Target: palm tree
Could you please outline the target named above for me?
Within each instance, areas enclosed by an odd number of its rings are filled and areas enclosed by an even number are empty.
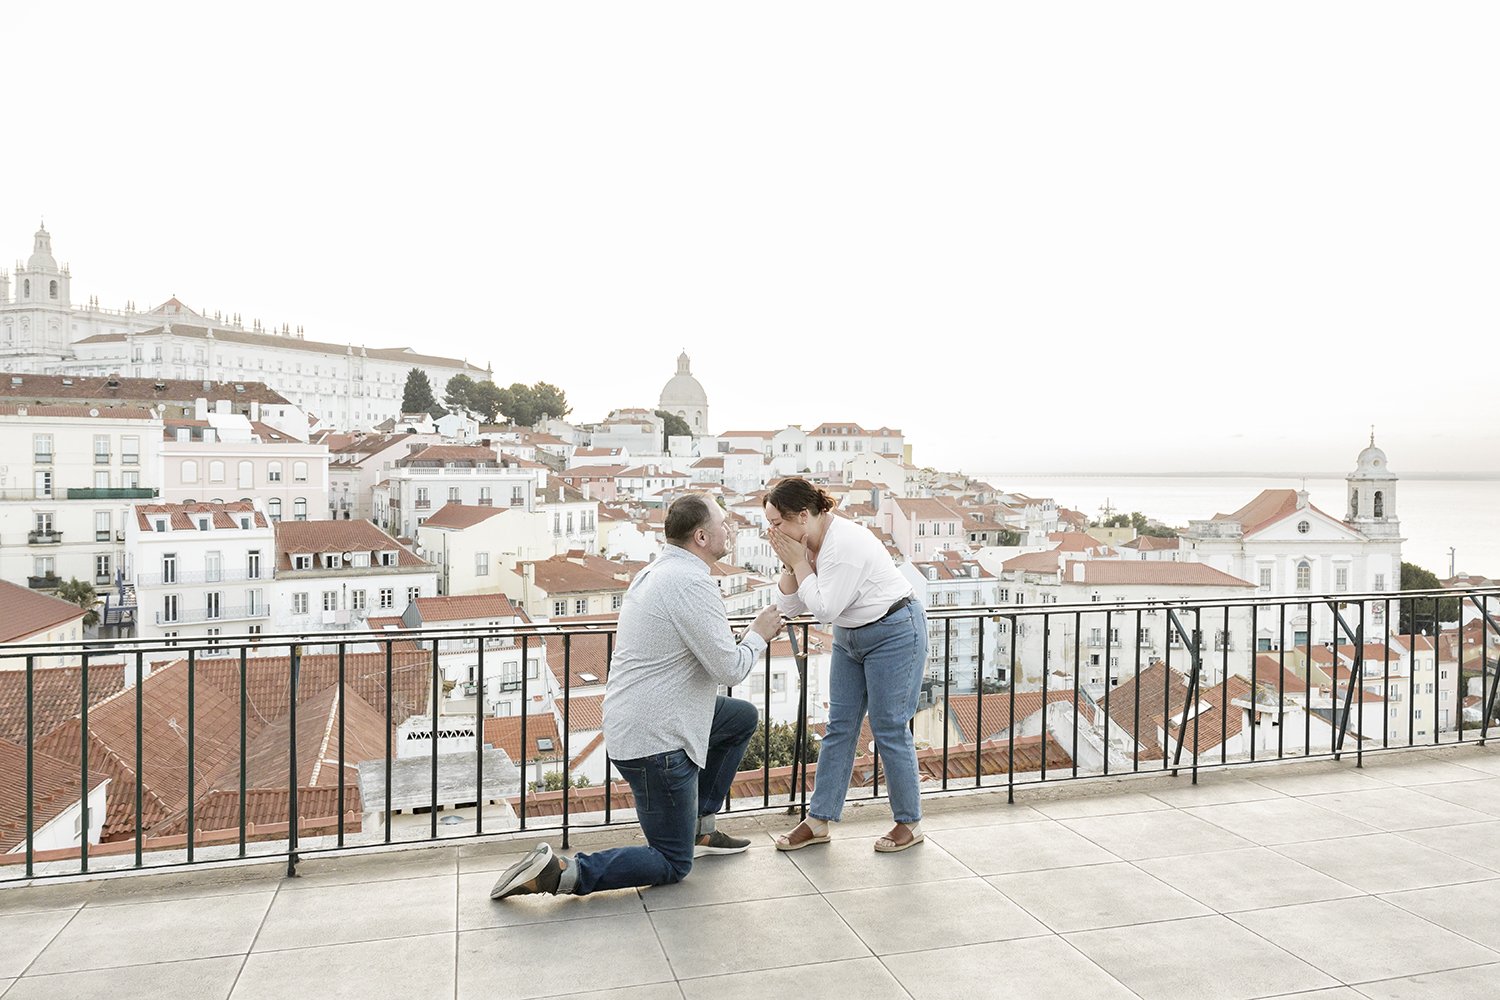
[[[96,608],[98,600],[93,584],[79,580],[75,577],[59,585],[56,593],[61,599],[76,604],[86,611],[82,624],[87,628],[91,628],[98,624],[100,616]]]

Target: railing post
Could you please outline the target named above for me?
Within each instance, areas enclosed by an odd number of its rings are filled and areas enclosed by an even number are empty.
[[[289,648],[289,758],[288,847],[287,878],[298,877],[299,800],[297,752],[297,705],[301,649],[300,645],[293,644]]]

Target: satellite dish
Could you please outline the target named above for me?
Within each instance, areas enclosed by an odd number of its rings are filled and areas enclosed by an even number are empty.
[[[342,554],[343,563],[347,564],[352,564],[353,557],[352,553],[347,551]]]

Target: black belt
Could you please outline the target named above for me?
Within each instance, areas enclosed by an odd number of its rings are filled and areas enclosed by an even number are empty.
[[[857,626],[854,628],[861,628],[878,623],[884,620],[910,604],[914,601],[914,596],[910,594],[894,602],[883,615],[879,618],[862,626]]]

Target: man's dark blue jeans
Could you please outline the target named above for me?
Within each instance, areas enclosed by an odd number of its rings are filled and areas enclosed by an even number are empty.
[[[747,701],[719,696],[716,703],[704,769],[699,769],[682,748],[630,760],[617,760],[612,763],[632,788],[638,821],[648,846],[617,848],[575,856],[572,863],[578,867],[574,892],[581,895],[601,890],[675,883],[686,877],[692,867],[700,817],[714,815],[720,810],[759,718],[755,706]]]

